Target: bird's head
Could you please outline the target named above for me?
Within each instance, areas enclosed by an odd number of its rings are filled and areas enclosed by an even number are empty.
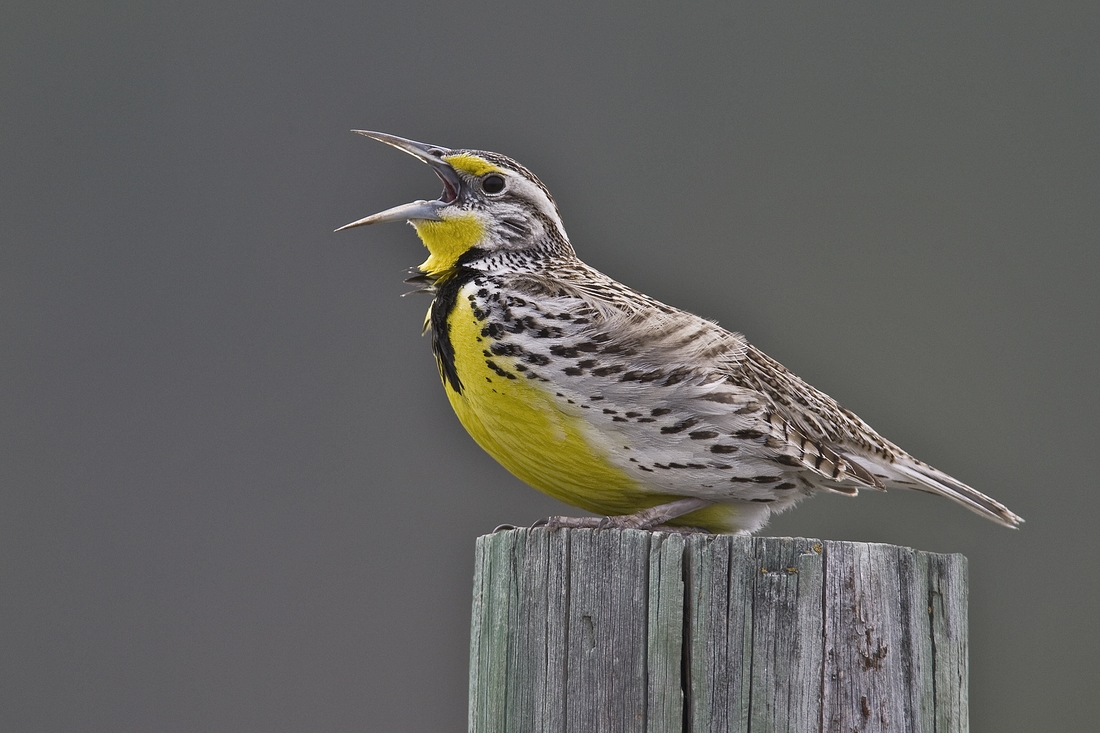
[[[555,204],[548,190],[530,171],[506,156],[484,151],[445,148],[417,142],[378,132],[354,131],[404,151],[432,167],[445,186],[441,196],[433,201],[421,200],[395,207],[343,226],[338,231],[367,224],[408,220],[431,254],[419,269],[432,277],[441,277],[459,265],[477,266],[479,262],[489,265],[502,259],[555,257],[573,253]]]

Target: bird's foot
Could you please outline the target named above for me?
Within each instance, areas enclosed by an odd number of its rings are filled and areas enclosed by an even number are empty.
[[[580,517],[558,516],[552,516],[535,523],[532,528],[540,527],[545,527],[551,530],[563,529],[586,528],[590,528],[597,529],[602,528],[602,523],[611,518],[608,517]]]

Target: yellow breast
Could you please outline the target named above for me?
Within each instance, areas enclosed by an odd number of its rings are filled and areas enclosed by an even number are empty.
[[[590,436],[591,427],[580,418],[566,413],[558,405],[554,394],[541,388],[540,383],[518,374],[516,380],[501,376],[488,365],[484,352],[489,340],[480,334],[484,324],[476,319],[467,298],[461,294],[448,320],[456,367],[462,386],[460,393],[445,382],[445,388],[456,415],[477,443],[512,473],[530,485],[564,502],[602,514],[626,514],[660,502],[660,498],[645,491],[636,481],[610,462],[604,453],[594,446]]]

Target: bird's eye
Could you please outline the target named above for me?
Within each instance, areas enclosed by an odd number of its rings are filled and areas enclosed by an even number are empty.
[[[482,188],[486,193],[491,194],[501,193],[505,186],[505,181],[502,176],[495,174],[491,174],[482,179]]]

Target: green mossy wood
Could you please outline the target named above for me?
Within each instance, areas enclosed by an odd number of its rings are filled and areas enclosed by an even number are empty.
[[[539,529],[505,531],[478,538],[472,624],[469,728],[472,733],[659,732],[868,731],[967,732],[967,594],[965,558],[884,545],[783,538],[668,534],[633,530]]]

